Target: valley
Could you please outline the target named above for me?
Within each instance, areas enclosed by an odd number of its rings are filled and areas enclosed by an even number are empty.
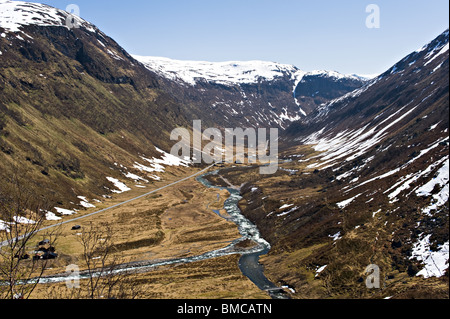
[[[68,299],[448,299],[449,219],[449,33],[448,29],[374,78],[329,71],[305,71],[293,65],[264,61],[239,61],[221,62],[187,61],[131,54],[90,22],[77,18],[79,28],[67,27],[68,12],[42,4],[0,0],[0,244],[0,298]],[[257,138],[255,133],[270,131],[270,141]],[[79,287],[66,286],[68,279],[79,280]],[[78,277],[68,277],[68,269],[78,269]],[[209,161],[212,149],[219,158]],[[271,157],[270,166],[261,159]]]
[[[213,290],[225,296],[268,298],[267,294],[253,286],[251,282],[240,273],[238,266],[238,254],[234,253],[235,248],[226,253],[224,249],[241,237],[235,223],[227,221],[215,214],[213,210],[222,211],[223,216],[227,214],[223,209],[224,203],[229,194],[224,190],[215,190],[206,188],[192,178],[167,188],[162,192],[158,192],[132,202],[123,207],[111,209],[107,212],[72,222],[57,223],[58,238],[55,246],[59,254],[58,261],[51,261],[45,276],[51,278],[64,273],[67,266],[71,264],[79,265],[81,273],[87,266],[83,266],[83,245],[77,237],[92,229],[103,229],[109,225],[113,234],[112,255],[107,257],[120,261],[118,268],[131,267],[138,272],[136,285],[142,281],[146,293],[140,294],[137,298],[147,298],[146,292],[152,291],[150,296],[166,299],[170,298],[185,299],[191,297],[190,293],[184,295],[182,289],[177,293],[150,288],[146,286],[154,281],[149,278],[165,273],[168,278],[177,278],[177,283],[184,276],[171,269],[185,269],[186,275],[196,277],[193,273],[201,271],[204,283],[197,287],[199,295],[205,290]],[[138,188],[107,201],[105,205],[112,206],[137,195],[141,196],[142,190]],[[53,284],[49,286],[44,284],[36,289],[36,296],[51,296],[48,291],[52,291],[59,283],[65,283],[65,277],[58,280],[52,280]],[[224,284],[217,284],[220,288],[214,289],[214,278],[221,278],[230,276],[237,277],[231,282],[233,288],[223,289]],[[226,268],[203,270],[208,265],[218,263],[214,260],[231,260]],[[63,296],[69,292],[64,284],[56,290]],[[46,237],[44,232],[33,237],[33,242]],[[81,226],[80,230],[70,230],[76,224]],[[245,250],[246,245],[236,243],[236,247],[241,246]],[[217,253],[207,257],[207,253],[217,251]],[[185,173],[191,174],[195,170],[189,170]],[[88,210],[84,213],[89,216],[91,212]],[[162,284],[156,280],[155,285]],[[160,265],[155,268],[153,264]],[[183,173],[178,171],[178,176]],[[252,249],[252,243],[248,247]],[[40,279],[45,282],[46,278]]]

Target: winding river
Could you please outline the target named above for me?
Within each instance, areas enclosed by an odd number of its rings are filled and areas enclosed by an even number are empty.
[[[242,273],[260,289],[265,291],[274,299],[286,299],[288,298],[284,291],[265,277],[263,268],[259,261],[260,256],[267,254],[271,248],[270,244],[262,238],[257,227],[244,216],[243,216],[238,204],[242,198],[239,191],[230,187],[222,187],[211,184],[205,177],[212,175],[218,174],[218,170],[195,177],[195,179],[206,187],[221,190],[226,190],[230,193],[230,197],[224,202],[224,208],[229,216],[223,216],[217,211],[212,210],[221,217],[236,224],[242,237],[235,240],[227,246],[221,249],[215,250],[196,256],[159,261],[143,261],[130,263],[123,265],[115,270],[114,273],[120,273],[132,271],[146,271],[160,266],[190,263],[235,254],[240,254],[239,267]],[[76,278],[70,277],[72,274],[50,276],[39,279],[39,283],[53,283],[62,282],[72,279],[88,279],[90,275],[86,272],[82,272]],[[240,248],[238,244],[248,240],[252,241],[255,245],[249,248]],[[102,276],[99,271],[92,276]]]
[[[218,174],[218,170],[213,172],[204,174],[195,178],[206,187],[222,190],[226,189],[230,193],[230,197],[224,202],[224,208],[230,217],[226,218],[217,211],[215,211],[219,216],[233,222],[237,225],[242,238],[237,241],[239,242],[249,240],[255,243],[256,247],[246,251],[241,252],[242,255],[239,261],[239,267],[242,273],[248,278],[260,289],[268,292],[271,297],[277,299],[286,299],[285,292],[265,277],[263,268],[259,261],[260,256],[265,255],[270,251],[271,247],[269,243],[262,237],[256,225],[250,222],[242,213],[238,205],[239,202],[242,198],[239,191],[233,188],[227,187],[220,187],[212,184],[204,178],[207,176]],[[236,243],[231,244],[236,246]]]

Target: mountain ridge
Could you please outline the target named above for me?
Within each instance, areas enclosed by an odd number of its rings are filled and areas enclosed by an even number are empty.
[[[448,212],[449,180],[448,175],[449,155],[449,62],[447,29],[420,50],[411,53],[381,75],[360,89],[322,105],[308,117],[291,125],[282,137],[282,162],[277,176],[257,177],[238,168],[222,172],[226,179],[237,185],[246,181],[242,194],[241,208],[246,216],[257,225],[263,235],[274,247],[263,261],[266,271],[274,282],[284,283],[299,293],[299,297],[362,298],[422,298],[427,297],[448,298],[448,264],[449,216]],[[377,265],[382,272],[381,280],[384,289],[370,292],[364,284],[365,268],[372,264]]]
[[[355,80],[358,79],[367,81],[367,78],[354,74],[347,75],[334,71],[320,70],[308,71],[304,71],[293,65],[275,62],[258,60],[213,62],[188,60],[179,60],[162,57],[131,55],[143,64],[149,69],[161,75],[173,80],[179,80],[187,84],[195,86],[196,79],[225,85],[246,84],[256,83],[260,80],[270,81],[277,77],[282,77],[284,72],[290,74],[291,78],[294,82],[296,87],[298,83],[302,81],[305,76],[314,76],[312,75],[325,76],[340,79],[347,78]]]
[[[54,26],[65,27],[69,29],[74,26],[83,28],[91,32],[99,31],[97,27],[76,15],[67,12],[44,4],[20,1],[0,0],[0,7],[1,11],[0,20],[0,25],[8,32],[21,32],[21,27],[30,25],[45,26]],[[70,22],[71,26],[67,26]]]
[[[334,71],[319,71],[305,72],[292,65],[263,61],[242,61],[220,62],[190,61],[175,60],[167,58],[135,56],[147,69],[161,76],[174,96],[181,95],[180,101],[188,101],[201,105],[206,110],[210,110],[213,117],[225,120],[218,122],[219,126],[229,125],[240,126],[270,126],[285,129],[293,122],[306,116],[320,104],[328,101],[333,97],[339,96],[362,86],[368,80],[354,75],[344,75]],[[303,88],[311,85],[318,87],[325,95],[311,93]]]

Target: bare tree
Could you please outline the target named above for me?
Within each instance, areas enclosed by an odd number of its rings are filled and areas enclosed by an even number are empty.
[[[83,248],[83,258],[87,268],[87,298],[96,299],[104,298],[109,299],[135,299],[139,293],[136,287],[132,282],[133,277],[131,273],[123,270],[125,263],[122,257],[118,255],[113,242],[113,232],[112,227],[108,224],[104,224],[99,226],[95,226],[91,223],[89,229],[81,234],[79,240]]]
[[[27,173],[20,175],[15,168],[13,176],[0,183],[0,299],[30,299],[38,284],[45,283],[45,271],[52,262],[51,258],[61,227],[54,227],[42,231],[46,219],[45,212],[51,207],[33,186],[28,182]],[[80,263],[81,273],[81,284],[79,289],[62,289],[57,285],[51,285],[47,293],[47,297],[58,299],[102,299],[135,299],[141,293],[138,287],[134,282],[137,274],[122,269],[127,265],[114,247],[112,227],[106,224],[96,226],[91,223],[78,239],[82,247],[82,251]],[[39,248],[41,254],[37,255]]]
[[[79,235],[78,240],[81,245],[82,249],[81,257],[77,266],[79,273],[79,287],[73,287],[72,285],[64,287],[58,286],[50,287],[47,294],[49,298],[54,299],[58,298],[67,299],[136,299],[142,293],[140,288],[136,283],[137,273],[130,270],[126,270],[128,264],[121,255],[115,248],[113,241],[113,231],[110,225],[106,224],[97,225],[91,224]]]
[[[43,199],[38,197],[33,189],[26,181],[25,176],[21,176],[16,172],[8,181],[4,181],[0,186],[0,298],[5,299],[25,299],[29,298],[39,282],[39,278],[42,277],[47,266],[48,258],[44,258],[37,260],[34,255],[29,251],[35,249],[36,243],[33,244],[33,240],[37,241],[36,236],[37,232],[42,226],[45,219],[44,211],[47,208]],[[57,236],[56,231],[48,235],[48,239],[45,244],[53,248]]]

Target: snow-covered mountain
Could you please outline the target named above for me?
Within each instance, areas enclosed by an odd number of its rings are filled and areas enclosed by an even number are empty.
[[[57,26],[69,28],[70,23],[73,25],[77,24],[79,26],[89,31],[94,32],[98,29],[95,26],[79,17],[62,10],[51,7],[43,4],[19,1],[0,0],[0,27],[4,28],[6,32],[20,32],[23,26],[31,25],[44,26]]]
[[[367,81],[367,78],[353,74],[348,76],[335,71],[317,70],[308,72],[300,70],[294,65],[263,61],[239,61],[217,62],[173,60],[169,58],[133,55],[133,57],[144,64],[148,69],[157,73],[171,80],[182,82],[194,86],[201,81],[205,81],[223,85],[254,84],[263,81],[271,81],[288,75],[294,84],[294,88],[308,76],[326,77],[338,80],[348,79],[358,81]]]
[[[354,75],[346,75],[333,71],[319,71],[305,72],[292,65],[263,61],[236,61],[222,62],[184,61],[158,57],[147,57],[134,55],[133,57],[142,63],[149,70],[159,75],[170,82],[170,86],[175,86],[179,94],[180,90],[187,92],[183,97],[213,113],[217,113],[216,117],[225,119],[225,124],[233,124],[235,118],[242,124],[256,126],[269,125],[285,128],[291,123],[304,117],[320,104],[342,95],[360,87],[367,82],[367,79]],[[315,97],[314,93],[306,97],[303,88],[312,83],[323,92]]]
[[[241,167],[220,172],[231,183],[247,182],[241,190],[243,214],[257,225],[263,237],[271,243],[272,249],[264,263],[266,273],[278,282],[293,289],[301,299],[323,294],[331,298],[448,298],[449,221],[449,35],[448,29],[419,50],[413,52],[359,89],[320,105],[316,110],[292,125],[281,136],[280,166],[276,176],[254,176]],[[369,264],[378,266],[382,274],[380,280],[382,289],[370,290],[365,284]],[[309,85],[306,77],[303,93],[315,93],[316,82]],[[304,280],[309,276],[315,280]]]
[[[185,61],[159,57],[147,57],[134,55],[133,57],[140,61],[151,70],[174,81],[180,81],[193,86],[199,81],[213,82],[217,84],[229,85],[244,84],[254,84],[260,81],[271,81],[278,77],[284,77],[286,74],[294,76],[298,70],[295,66],[290,65],[261,61],[241,61],[219,62],[193,61]]]
[[[152,73],[159,75],[164,87],[183,105],[189,105],[191,109],[201,109],[203,114],[219,126],[271,126],[286,129],[291,123],[300,119],[308,114],[321,104],[360,87],[365,83],[365,79],[353,75],[347,76],[336,72],[324,71],[305,72],[292,65],[261,61],[225,62],[180,61],[166,58],[134,56],[132,57],[141,62]],[[95,45],[98,46],[116,61],[133,63],[126,52],[108,45],[108,37],[92,24],[65,11],[42,4],[18,1],[0,0],[1,15],[0,19],[1,37],[11,37],[21,40],[33,41],[33,36],[24,31],[30,27],[61,27],[70,31],[74,23],[79,29],[95,35]],[[315,90],[311,95],[308,88],[304,93],[298,86],[310,88],[311,82],[320,88],[320,95]],[[95,68],[94,72],[99,76],[106,76],[106,68]],[[108,81],[129,81],[124,78],[112,78],[108,76]],[[83,59],[83,50],[78,53],[78,58]],[[0,56],[7,50],[0,51]]]

